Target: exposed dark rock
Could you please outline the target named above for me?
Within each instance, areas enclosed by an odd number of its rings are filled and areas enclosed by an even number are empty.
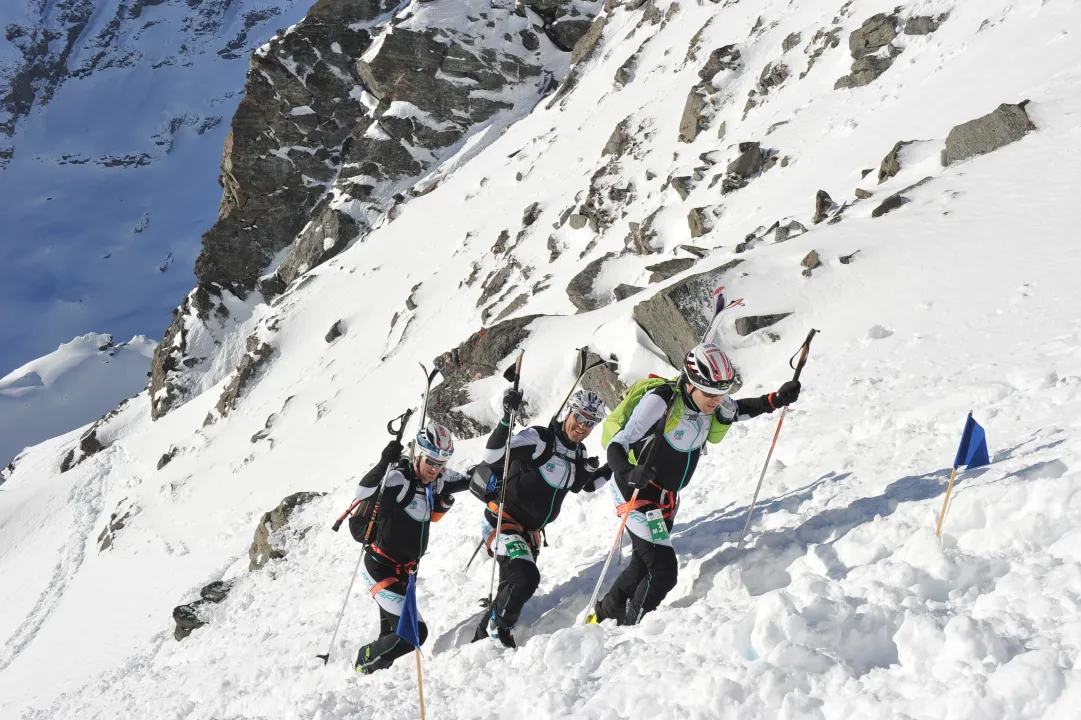
[[[852,263],[855,257],[855,256],[861,251],[857,250],[852,253],[847,255],[841,256],[838,258],[840,263],[846,265]]]
[[[631,142],[631,138],[628,132],[630,118],[629,116],[616,125],[601,154],[603,156],[611,155],[617,158],[621,157],[630,146]]]
[[[524,227],[528,227],[534,224],[537,218],[540,205],[539,202],[534,202],[527,206],[523,212],[522,223]]]
[[[682,200],[686,200],[693,188],[694,182],[691,176],[679,176],[671,179],[669,184],[679,195]]]
[[[68,452],[63,459],[60,466],[60,472],[64,473],[80,464],[90,457],[105,449],[107,445],[101,442],[97,436],[97,432],[101,425],[102,420],[95,423],[81,436],[77,445]]]
[[[943,159],[946,166],[972,157],[991,152],[1006,145],[1021,139],[1024,135],[1036,129],[1025,109],[1029,101],[1026,100],[1018,104],[1003,104],[989,114],[954,127],[947,136]]]
[[[701,237],[708,233],[710,229],[708,216],[706,214],[705,207],[691,209],[688,213],[688,224],[691,238],[696,238]]]
[[[812,250],[801,260],[801,265],[805,268],[801,273],[806,277],[810,277],[814,269],[822,266],[822,262],[816,250]]]
[[[599,41],[607,21],[609,15],[601,13],[591,22],[586,19],[587,26],[583,28],[580,24],[558,31],[564,38],[569,39],[577,32],[577,36],[568,47],[573,48],[571,52],[571,64],[579,64],[591,56]]]
[[[278,268],[276,274],[286,286],[311,269],[320,265],[341,252],[349,243],[361,234],[361,225],[350,215],[330,206],[329,195],[315,211],[315,217],[303,230],[293,244],[287,257]]]
[[[735,319],[735,328],[738,335],[743,336],[749,335],[758,330],[774,325],[793,313],[781,313],[756,316],[744,316]]]
[[[335,321],[324,337],[327,343],[331,343],[336,339],[344,334],[342,328],[342,319]]]
[[[265,566],[267,562],[285,557],[287,548],[281,536],[290,524],[291,518],[297,508],[325,494],[320,492],[298,492],[285,497],[278,506],[262,516],[257,526],[249,552],[249,571],[255,571]],[[300,528],[288,527],[293,536],[299,539],[311,528]]]
[[[505,229],[500,232],[500,233],[492,247],[491,250],[493,254],[500,254],[506,252],[507,246],[509,239],[509,230]]]
[[[174,459],[179,450],[176,446],[171,446],[167,452],[163,454],[157,463],[156,470],[160,470]]]
[[[567,287],[567,295],[579,312],[588,312],[602,307],[608,303],[607,298],[597,298],[593,292],[593,286],[596,279],[606,262],[618,254],[610,252],[591,262],[571,280]]]
[[[875,56],[867,56],[855,60],[852,66],[851,74],[838,79],[835,84],[834,89],[849,89],[868,85],[880,76],[892,65],[894,57],[882,58]]]
[[[99,553],[111,548],[114,543],[117,534],[124,528],[126,523],[134,514],[138,512],[138,508],[125,499],[119,503],[116,512],[111,513],[110,517],[103,528],[97,539]]]
[[[857,199],[868,199],[873,197],[873,193],[870,192],[857,187],[854,192]]]
[[[775,235],[775,242],[784,242],[807,232],[806,227],[797,221],[793,220],[785,225],[780,225],[776,228]]]
[[[899,194],[895,194],[888,197],[877,207],[873,210],[871,216],[876,218],[886,214],[911,201]]]
[[[441,355],[434,360],[435,366],[440,368],[443,382],[431,390],[428,406],[429,419],[446,426],[456,439],[468,439],[488,433],[491,428],[465,415],[458,408],[471,402],[468,387],[470,383],[495,374],[502,374],[505,368],[500,366],[521,344],[529,334],[528,326],[540,315],[532,315],[509,319],[474,333],[456,348]]]
[[[800,74],[799,78],[803,79],[811,70],[820,57],[827,51],[835,48],[840,45],[840,39],[842,32],[842,28],[838,27],[828,31],[823,28],[818,29],[809,43],[810,56],[808,62],[808,67]]]
[[[519,33],[522,39],[522,44],[527,50],[534,51],[538,50],[540,45],[537,35],[533,32],[529,30],[523,30]]]
[[[211,583],[203,587],[200,591],[201,598],[213,603],[219,603],[225,600],[235,581],[225,581],[219,580]]]
[[[274,353],[274,349],[268,344],[259,339],[257,335],[253,334],[246,341],[247,351],[238,364],[234,376],[224,388],[215,409],[222,417],[227,416],[235,409],[239,399],[254,379],[259,370],[270,360]]]
[[[763,160],[761,148],[759,142],[744,142],[739,145],[740,155],[726,167],[728,174],[747,179],[751,178],[762,170]]]
[[[829,194],[825,190],[820,190],[816,193],[815,212],[812,220],[813,224],[818,224],[827,218],[830,212],[834,210],[836,206]]]
[[[172,613],[176,626],[173,637],[178,641],[182,641],[196,629],[207,624],[207,605],[216,604],[225,600],[235,581],[223,581],[219,580],[204,586],[200,591],[201,599],[184,605],[177,606]]]
[[[700,259],[706,257],[709,253],[709,249],[698,247],[691,245],[684,244],[679,246],[679,248]]]
[[[906,21],[903,32],[907,35],[926,35],[934,32],[949,18],[949,13],[945,13],[937,17],[925,16],[915,16],[911,17]]]
[[[512,274],[519,268],[517,261],[513,260],[504,264],[487,278],[482,286],[483,290],[481,295],[478,300],[476,306],[480,307],[503,290]]]
[[[644,268],[652,273],[649,279],[650,284],[666,280],[690,268],[697,262],[697,258],[678,258],[647,266]]]
[[[900,171],[900,153],[901,149],[908,145],[913,144],[914,141],[899,141],[893,147],[889,153],[885,156],[880,165],[878,173],[878,183],[881,184],[888,179],[897,175]]]
[[[719,125],[717,134],[718,140],[723,140],[726,134],[726,121],[722,121]]]
[[[614,288],[613,293],[617,301],[621,301],[629,297],[642,291],[643,288],[636,286],[621,283]]]
[[[628,223],[629,231],[625,239],[625,246],[636,254],[643,255],[653,254],[658,251],[651,245],[658,232],[653,228],[653,222],[660,209],[658,209],[645,218],[641,223],[633,222]]]
[[[760,90],[763,94],[767,94],[769,90],[779,86],[786,80],[789,75],[789,67],[784,63],[776,63],[778,64],[767,63],[762,72],[759,78],[759,86]]]
[[[697,344],[713,316],[712,293],[726,273],[739,264],[742,260],[734,260],[711,270],[696,274],[659,291],[650,298],[635,305],[633,313],[636,321],[649,337],[664,353],[673,367],[680,367],[687,352]]]
[[[526,305],[531,297],[529,292],[518,294],[496,317],[495,322],[501,321]]]
[[[800,44],[801,40],[801,34],[798,32],[793,32],[786,37],[782,43],[782,51],[787,52]]]
[[[891,44],[897,35],[898,18],[896,14],[888,15],[884,13],[879,13],[866,20],[861,27],[851,33],[849,40],[849,49],[854,60],[850,75],[838,79],[834,89],[861,87],[870,83],[889,68],[901,49]],[[883,47],[889,47],[888,57],[879,57],[875,54]]]
[[[684,108],[679,127],[679,141],[689,143],[694,141],[698,134],[703,129],[702,124],[704,118],[702,113],[706,106],[706,100],[698,86],[694,86],[689,93]]]
[[[726,70],[738,70],[741,65],[741,51],[734,45],[727,45],[712,51],[705,64],[698,74],[703,83],[710,83],[719,72]]]
[[[571,214],[568,221],[571,228],[575,230],[583,229],[587,222],[587,217],[581,214]]]
[[[600,396],[608,409],[614,409],[621,401],[627,390],[627,386],[619,377],[617,371],[606,364],[592,370],[584,376],[580,384],[583,389],[595,392]],[[602,359],[601,357],[587,348],[586,362],[587,366]]]

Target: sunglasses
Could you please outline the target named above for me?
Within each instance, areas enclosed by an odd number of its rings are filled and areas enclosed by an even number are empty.
[[[442,468],[446,466],[446,461],[440,461],[434,460],[427,456],[423,456],[423,461],[426,466],[433,468]]]
[[[579,424],[587,428],[592,428],[598,424],[601,421],[575,411],[573,414],[574,421]]]

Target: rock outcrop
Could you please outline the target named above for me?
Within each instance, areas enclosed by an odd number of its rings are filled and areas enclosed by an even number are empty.
[[[740,264],[742,260],[734,260],[714,269],[693,275],[663,289],[634,307],[633,314],[637,323],[664,354],[673,367],[680,368],[687,352],[697,344],[708,326],[713,314],[712,293],[728,271]]]
[[[1025,109],[1030,101],[1026,100],[1018,104],[1002,104],[989,114],[954,127],[947,136],[945,149],[943,153],[943,164],[947,166],[975,156],[988,153],[1020,139],[1035,128]]]
[[[443,381],[431,391],[428,403],[429,420],[445,425],[456,439],[467,439],[487,433],[491,428],[461,412],[458,408],[471,402],[467,386],[478,380],[505,371],[499,364],[511,356],[529,334],[528,326],[540,315],[532,315],[510,319],[476,332],[457,347],[436,358],[433,363],[440,369]]]
[[[253,54],[242,102],[232,120],[222,159],[223,194],[217,222],[203,236],[203,248],[195,267],[198,286],[176,313],[152,361],[151,392],[155,419],[187,400],[196,384],[189,378],[204,369],[204,343],[191,340],[228,331],[221,309],[257,290],[269,299],[367,233],[380,219],[392,219],[400,204],[436,185],[438,172],[421,189],[414,188],[473,127],[516,105],[534,105],[554,83],[554,74],[566,65],[541,46],[549,42],[567,52],[586,35],[600,2],[538,0],[522,4],[543,19],[546,38],[532,34],[531,16],[503,13],[472,19],[465,25],[433,6],[420,4],[408,18],[390,21],[391,0],[318,0],[301,22],[280,33]],[[535,49],[505,39],[528,31]],[[284,259],[277,268],[269,266],[284,251]],[[384,17],[386,24],[373,30],[373,22]]]

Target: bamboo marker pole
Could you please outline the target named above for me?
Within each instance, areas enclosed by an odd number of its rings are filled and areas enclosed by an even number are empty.
[[[420,708],[420,716],[421,720],[425,720],[425,709],[423,691],[422,673],[421,666],[421,657],[419,648],[415,648],[415,652],[418,677],[418,688]]]
[[[948,485],[936,530],[936,537],[940,537],[948,505],[958,470],[958,466],[954,465]],[[970,410],[968,416],[972,416],[972,410]]]

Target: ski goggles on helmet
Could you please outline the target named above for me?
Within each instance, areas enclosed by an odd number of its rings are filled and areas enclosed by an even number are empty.
[[[733,389],[737,383],[736,379],[715,382],[713,387],[706,387],[698,383],[692,378],[688,378],[688,381],[697,389],[704,394],[713,397],[720,397],[729,394]]]
[[[447,462],[446,460],[437,460],[425,454],[421,455],[424,464],[429,467],[434,468],[442,468],[446,466]]]
[[[600,423],[600,419],[584,414],[578,411],[573,411],[572,416],[575,422],[587,428],[592,428]]]

